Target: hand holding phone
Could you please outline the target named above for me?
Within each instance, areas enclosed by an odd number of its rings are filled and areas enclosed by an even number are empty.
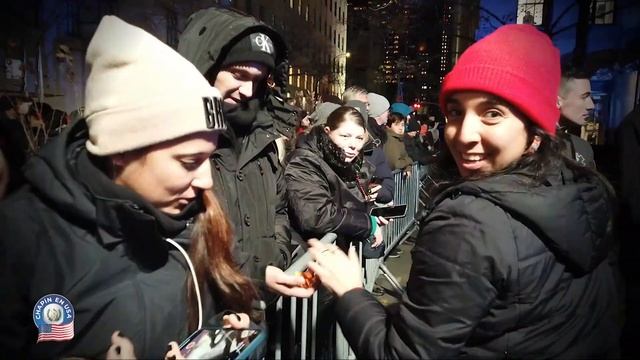
[[[218,327],[219,328],[201,328],[188,337],[180,346],[180,354],[186,359],[218,359],[241,360],[249,358],[252,354],[264,344],[266,340],[266,331],[259,329],[247,329],[241,330]]]
[[[378,184],[370,183],[369,185],[367,197],[367,201],[375,201],[378,195],[379,190],[383,187],[382,186]]]
[[[407,206],[405,203],[400,205],[385,206],[379,207],[375,207],[371,209],[370,214],[372,216],[382,217],[388,220],[389,219],[398,218],[406,216]]]

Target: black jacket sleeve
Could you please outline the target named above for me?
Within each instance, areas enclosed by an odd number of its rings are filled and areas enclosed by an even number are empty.
[[[392,201],[394,197],[394,190],[395,184],[393,174],[388,164],[382,148],[374,148],[370,158],[375,168],[374,176],[382,186],[378,193],[376,200],[377,203],[388,203]]]
[[[369,238],[371,231],[371,224],[370,217],[366,212],[347,208],[335,203],[327,178],[323,173],[321,168],[307,157],[294,157],[287,166],[285,173],[287,184],[287,196],[290,207],[290,215],[292,220],[296,225],[301,233],[319,236],[331,232],[360,241]]]
[[[30,246],[31,242],[27,241],[30,231],[35,231],[36,226],[15,226],[15,219],[11,219],[5,212],[6,208],[0,210],[0,228],[4,231],[0,239],[0,289],[2,289],[2,298],[3,309],[0,313],[0,344],[4,353],[16,358],[27,358],[27,343],[33,340],[36,329],[32,319],[33,304],[28,304],[28,289],[31,285],[30,280],[34,270],[33,259],[38,249],[31,249],[27,252],[20,251],[23,249],[29,250]]]
[[[277,169],[275,176],[276,178],[276,197],[275,232],[276,242],[283,258],[283,263],[279,264],[283,270],[290,266],[291,259],[291,254],[293,246],[291,243],[292,235],[288,212],[286,193],[286,181],[285,181],[283,168],[279,163]]]
[[[360,289],[353,290],[338,299],[336,312],[343,331],[358,358],[375,359],[403,359],[456,358],[477,324],[486,315],[497,295],[501,275],[498,269],[503,268],[501,252],[497,244],[504,243],[500,238],[513,239],[513,234],[504,225],[507,220],[504,212],[487,201],[466,196],[462,196],[455,200],[444,200],[426,220],[412,254],[413,263],[407,285],[407,290],[397,309],[385,308],[368,293]],[[458,206],[451,206],[455,201]]]

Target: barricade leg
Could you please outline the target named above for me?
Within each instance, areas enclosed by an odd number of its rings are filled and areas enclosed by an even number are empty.
[[[336,344],[335,359],[355,359],[355,355],[351,349],[346,339],[343,334],[339,324],[336,323]]]
[[[365,267],[364,276],[364,286],[367,291],[371,292],[374,286],[379,273],[379,267],[382,262],[382,258],[378,258],[376,259],[364,259],[364,269]]]
[[[313,358],[315,358],[316,351],[317,335],[318,337],[317,328],[318,303],[318,291],[316,291],[312,297],[311,324],[311,353]]]
[[[307,334],[308,336],[307,329],[307,323],[308,303],[308,299],[301,299],[302,305],[301,318],[301,343],[300,347],[301,355],[300,359],[305,360],[307,357]],[[310,357],[313,358],[313,353]]]
[[[280,297],[276,303],[276,315],[274,320],[276,323],[274,327],[275,329],[275,334],[272,335],[275,337],[275,348],[274,359],[278,360],[282,359],[282,320],[283,306],[284,298]]]
[[[382,273],[386,278],[395,290],[400,294],[401,294],[405,291],[397,280],[385,265],[381,263],[379,267]]]

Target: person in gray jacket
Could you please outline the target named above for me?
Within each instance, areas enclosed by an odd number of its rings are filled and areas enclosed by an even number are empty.
[[[421,224],[421,229],[412,253],[412,265],[405,294],[399,304],[387,309],[362,288],[360,268],[354,250],[348,256],[332,247],[310,240],[314,261],[308,264],[326,286],[337,294],[336,314],[343,332],[358,358],[377,359],[480,358],[607,358],[619,356],[618,304],[615,274],[610,258],[613,248],[612,213],[615,206],[612,188],[601,175],[561,155],[555,133],[559,112],[555,104],[560,77],[560,55],[549,38],[533,26],[512,24],[501,27],[466,50],[444,81],[440,95],[440,105],[447,118],[445,132],[448,154],[455,164],[457,176],[442,186]]]

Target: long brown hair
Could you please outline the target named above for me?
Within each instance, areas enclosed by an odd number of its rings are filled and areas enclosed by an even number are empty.
[[[252,303],[258,296],[257,292],[250,279],[240,272],[232,257],[233,235],[231,226],[215,194],[211,190],[207,190],[202,193],[205,211],[198,216],[192,238],[192,243],[189,250],[189,254],[194,266],[200,289],[211,289],[226,309],[239,312],[251,313]],[[197,328],[198,320],[198,305],[193,280],[190,276],[187,284],[189,329],[193,331]]]

